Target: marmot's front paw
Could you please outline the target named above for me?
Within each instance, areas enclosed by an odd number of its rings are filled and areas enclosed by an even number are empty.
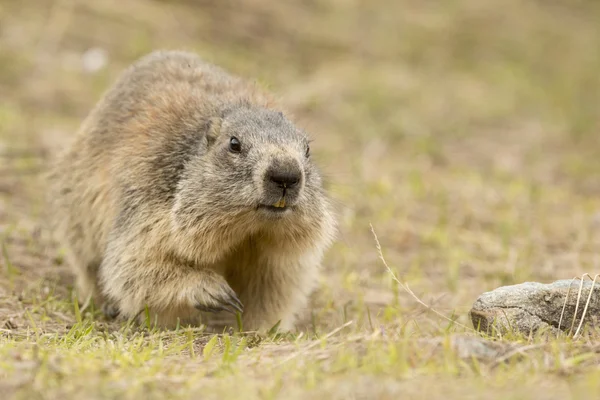
[[[198,289],[195,295],[195,308],[201,311],[210,312],[214,312],[227,311],[234,314],[237,311],[241,313],[243,312],[243,305],[232,288],[229,285],[222,277],[212,277],[202,286]]]

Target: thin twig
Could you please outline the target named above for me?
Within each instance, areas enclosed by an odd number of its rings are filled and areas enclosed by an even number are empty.
[[[573,331],[573,327],[574,328],[580,301],[583,288],[583,282],[584,284],[583,276],[580,282],[580,289],[579,287],[575,308],[575,310],[573,315],[572,322],[571,326],[569,330],[569,334],[570,336]]]
[[[595,287],[596,281],[600,275],[600,274],[596,274],[593,279],[592,282],[587,301],[580,320],[580,323],[573,337],[577,338],[582,327],[591,299],[593,292]],[[590,275],[586,273],[582,277],[582,283],[583,281],[583,277],[587,277],[586,276],[590,279],[592,279]]]
[[[474,329],[460,323],[450,318],[434,309],[430,306],[424,302],[417,296],[414,293],[407,284],[400,281],[388,265],[383,255],[381,246],[372,224],[370,224],[371,230],[375,240],[377,249],[379,254],[379,258],[381,259],[389,274],[390,274],[394,281],[398,283],[402,289],[406,291],[413,299],[428,310],[432,312],[438,316],[448,321],[461,327],[471,331],[475,331]]]
[[[560,330],[564,314],[568,300],[572,285],[572,283],[579,277],[574,277],[571,281],[564,301],[563,306],[559,320],[557,336],[560,335]]]
[[[544,343],[542,344],[534,344],[526,346],[516,348],[508,353],[497,359],[496,359],[492,365],[492,367],[494,367],[500,364],[518,354],[525,355],[526,352],[532,350],[545,347],[548,344]]]

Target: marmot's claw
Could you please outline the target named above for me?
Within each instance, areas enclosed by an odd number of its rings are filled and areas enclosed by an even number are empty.
[[[227,304],[234,309],[230,311],[234,314],[235,314],[236,311],[242,313],[243,313],[243,306],[242,304],[236,296],[234,301],[229,301]]]
[[[235,292],[230,288],[228,288],[228,297],[227,304],[231,306],[235,310],[241,313],[243,313],[243,308],[244,308],[243,304],[240,300]]]
[[[223,285],[219,291],[215,294],[209,292],[205,294],[209,297],[208,301],[196,304],[195,308],[201,311],[210,312],[215,312],[226,311],[233,314],[237,312],[243,313],[243,305],[234,291],[227,285]]]

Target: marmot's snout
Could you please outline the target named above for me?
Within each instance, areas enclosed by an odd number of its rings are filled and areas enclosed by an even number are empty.
[[[304,178],[302,170],[296,159],[290,158],[278,158],[274,159],[266,170],[264,177],[264,195],[266,205],[274,206],[277,208],[284,208],[295,204],[302,189]]]

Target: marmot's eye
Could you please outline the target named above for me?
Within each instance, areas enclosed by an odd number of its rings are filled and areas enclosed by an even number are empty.
[[[306,149],[306,153],[305,154],[306,158],[309,158],[310,156],[310,147],[307,143]]]
[[[241,144],[239,140],[235,137],[231,137],[230,139],[229,148],[231,152],[233,152],[237,153],[241,152]]]

